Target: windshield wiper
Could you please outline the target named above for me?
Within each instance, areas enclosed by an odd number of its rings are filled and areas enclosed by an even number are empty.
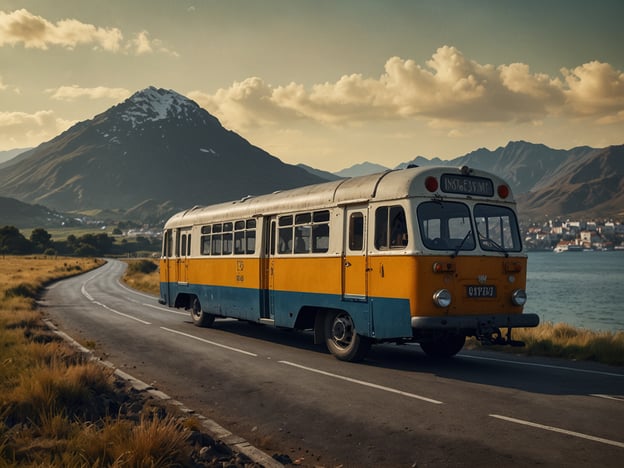
[[[493,250],[498,251],[504,254],[507,259],[509,255],[508,251],[493,240],[491,238],[480,235],[482,245],[485,242],[495,248],[496,249],[485,249],[488,250]]]
[[[459,245],[458,245],[453,253],[452,255],[451,253],[451,258],[453,258],[457,256],[460,250],[461,250],[468,238],[472,236],[472,232],[473,231],[469,230]]]

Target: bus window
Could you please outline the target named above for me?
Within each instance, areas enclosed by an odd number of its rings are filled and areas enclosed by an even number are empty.
[[[483,250],[494,251],[511,251],[516,252],[521,251],[522,248],[519,231],[515,214],[512,210],[506,207],[483,204],[476,204],[474,210],[474,214],[480,245]]]
[[[317,253],[326,253],[329,249],[329,223],[330,215],[329,210],[323,210],[323,211],[312,212],[312,252]]]
[[[375,215],[375,247],[379,250],[392,249],[403,249],[407,245],[408,237],[405,213],[403,207],[399,206],[392,206],[390,207],[381,207],[376,210]]]
[[[353,251],[361,251],[363,248],[364,224],[363,221],[364,220],[363,213],[356,212],[351,214],[349,221],[349,239],[348,241],[349,249]]]
[[[313,239],[312,240],[312,251],[315,253],[326,253],[329,249],[329,223],[323,224],[317,224],[313,225],[312,232]]]
[[[165,231],[163,239],[163,251],[162,253],[163,257],[171,257],[172,255],[172,231],[169,229]]]
[[[201,251],[201,255],[210,255],[211,237],[210,235],[211,231],[211,225],[202,226],[201,231],[202,235],[200,239]]]
[[[310,244],[311,232],[312,230],[310,225],[303,226],[295,226],[295,238],[294,253],[309,253],[310,249]]]
[[[280,217],[278,222],[279,226],[278,234],[279,238],[278,245],[278,253],[285,254],[292,253],[293,227],[292,228],[293,219],[293,215]]]
[[[212,227],[212,232],[211,255],[221,255],[222,249],[222,224],[214,224]]]
[[[462,203],[452,202],[433,201],[421,203],[418,207],[417,210],[420,233],[425,247],[434,250],[473,250],[475,246],[474,236],[472,235],[472,231],[469,211],[468,206]]]
[[[245,221],[237,221],[234,225],[235,232],[234,233],[234,254],[245,254]]]
[[[181,237],[181,256],[186,256],[186,234],[183,234]]]

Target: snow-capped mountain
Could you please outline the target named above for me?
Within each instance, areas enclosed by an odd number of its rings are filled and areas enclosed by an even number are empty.
[[[256,195],[318,182],[323,180],[300,168],[286,164],[232,132],[223,128],[218,120],[191,100],[173,91],[151,87],[136,93],[126,100],[89,120],[78,123],[55,138],[21,155],[19,162],[0,170],[0,195],[15,198],[24,202],[41,204],[60,211],[103,209],[127,210],[149,200],[176,209],[234,199],[251,194]]]

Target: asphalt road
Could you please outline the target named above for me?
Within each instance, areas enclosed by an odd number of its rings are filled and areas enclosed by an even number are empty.
[[[451,360],[434,360],[425,356],[417,346],[375,345],[365,362],[357,364],[338,361],[321,347],[314,346],[311,334],[283,330],[232,320],[217,320],[211,330],[194,327],[187,312],[158,305],[157,298],[133,291],[118,282],[126,264],[114,260],[97,270],[51,285],[45,293],[43,304],[52,321],[77,340],[96,342],[96,354],[223,426],[269,454],[283,453],[305,466],[533,466],[622,466],[624,455],[624,369],[581,362],[519,357],[493,352],[462,352]]]

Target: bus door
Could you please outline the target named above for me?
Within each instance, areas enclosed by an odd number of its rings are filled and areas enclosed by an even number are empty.
[[[178,271],[177,273],[178,283],[185,285],[188,284],[188,265],[191,247],[191,228],[183,228],[177,230],[176,248],[176,252]]]
[[[173,256],[173,229],[167,229],[164,233],[163,239],[161,277],[161,284],[163,281],[166,285],[166,291],[161,290],[161,294],[166,296],[161,298],[164,299],[168,305],[171,295],[170,281],[172,280],[172,274],[176,274],[172,270],[173,261],[171,257]]]
[[[260,267],[260,319],[274,320],[274,296],[273,292],[274,288],[274,259],[276,239],[276,217],[265,217],[263,221],[261,250]]]
[[[345,207],[344,220],[345,226],[343,240],[342,271],[342,296],[343,300],[366,301],[368,294],[368,268],[366,220],[367,214],[367,209],[366,205],[355,205]]]

